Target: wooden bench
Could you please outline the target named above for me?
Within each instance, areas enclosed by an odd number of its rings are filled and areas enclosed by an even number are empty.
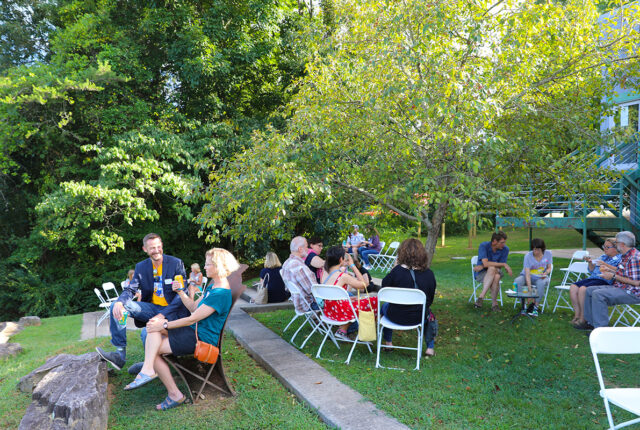
[[[227,395],[235,396],[235,392],[229,383],[224,371],[223,362],[223,351],[222,344],[228,316],[219,335],[218,347],[220,351],[218,359],[216,363],[212,365],[200,362],[192,356],[183,356],[177,357],[171,354],[162,355],[163,358],[178,374],[187,387],[189,395],[193,403],[196,403],[200,398],[204,389],[207,385]],[[232,293],[232,302],[230,312],[237,300],[245,290],[246,286],[242,284],[242,274],[249,266],[242,264],[238,270],[230,275],[228,279]],[[189,375],[197,381],[190,384],[188,379],[185,374]]]

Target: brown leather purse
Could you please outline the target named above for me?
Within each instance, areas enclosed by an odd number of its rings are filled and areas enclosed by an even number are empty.
[[[198,338],[197,329],[198,323],[196,323],[196,328],[195,332],[196,336],[196,345],[194,353],[196,359],[202,362],[211,364],[215,364],[218,358],[219,354],[219,349],[217,346],[209,344],[203,341],[199,341]]]

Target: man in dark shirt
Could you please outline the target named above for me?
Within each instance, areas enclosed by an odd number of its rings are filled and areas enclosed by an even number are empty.
[[[491,289],[492,303],[492,310],[496,311],[500,309],[497,301],[497,297],[500,286],[500,281],[503,275],[502,269],[504,268],[511,277],[513,273],[507,262],[509,249],[506,245],[507,235],[501,231],[492,234],[491,242],[482,242],[479,247],[477,264],[474,268],[475,276],[476,281],[483,284],[482,292],[479,295],[474,306],[479,309],[489,289]]]

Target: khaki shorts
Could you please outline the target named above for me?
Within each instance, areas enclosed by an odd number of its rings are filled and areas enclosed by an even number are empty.
[[[486,269],[476,273],[475,278],[478,283],[482,283],[487,272],[487,270]],[[501,279],[504,275],[503,268],[500,268],[499,273]]]

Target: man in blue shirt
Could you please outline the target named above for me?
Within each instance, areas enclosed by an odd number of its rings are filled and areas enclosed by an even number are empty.
[[[501,277],[503,276],[503,267],[511,277],[513,273],[507,262],[509,249],[506,245],[507,236],[504,232],[500,231],[493,234],[490,242],[482,242],[479,247],[478,252],[478,263],[474,268],[476,281],[483,284],[482,292],[479,295],[474,306],[479,309],[489,289],[491,289],[492,303],[492,310],[497,312],[500,308],[497,299]]]

